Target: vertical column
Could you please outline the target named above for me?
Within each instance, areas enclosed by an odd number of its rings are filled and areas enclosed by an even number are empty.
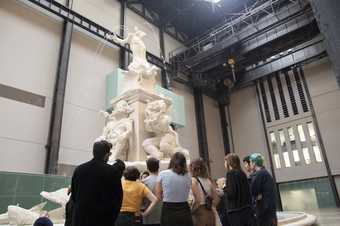
[[[321,32],[322,32],[325,37],[326,43],[326,48],[333,66],[337,80],[339,87],[340,85],[340,57],[339,59],[340,51],[340,26],[339,28],[340,20],[340,4],[339,0],[310,0],[311,4],[313,10]]]
[[[163,66],[164,66],[161,70],[161,77],[162,87],[166,88],[167,89],[171,89],[170,79],[166,70],[166,56],[165,49],[164,34],[165,24],[162,19],[160,19],[159,24],[159,33],[160,45],[160,49],[161,53],[160,54],[163,61]]]
[[[209,170],[210,169],[210,165],[208,147],[205,119],[204,108],[203,97],[202,90],[199,88],[194,88],[194,99],[195,107],[196,119],[199,148],[199,153],[200,157],[204,159],[204,160],[208,166]]]
[[[126,0],[119,0],[121,1],[120,14],[120,35],[123,39],[124,38],[125,32],[125,18],[126,4]],[[124,49],[121,48],[119,52],[119,65],[121,69],[126,70],[127,70],[129,58],[128,59],[129,55]]]
[[[56,79],[53,98],[52,109],[50,121],[49,134],[47,143],[45,148],[47,152],[45,169],[45,173],[52,174],[56,174],[58,170],[59,147],[60,145],[61,131],[63,114],[64,102],[68,69],[69,60],[72,38],[73,28],[73,24],[70,22],[65,20],[63,26],[61,45],[59,54],[59,58]],[[72,8],[71,5],[71,1],[67,0],[67,6]]]
[[[221,123],[222,134],[223,138],[224,150],[225,155],[229,154],[230,152],[230,144],[228,130],[228,125],[226,116],[226,112],[225,107],[226,109],[226,104],[220,101],[218,103],[220,117]]]

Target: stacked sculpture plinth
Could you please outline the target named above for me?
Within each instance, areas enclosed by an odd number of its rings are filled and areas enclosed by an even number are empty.
[[[171,100],[154,92],[156,81],[155,77],[158,73],[158,69],[147,62],[146,57],[146,49],[142,38],[145,34],[141,31],[135,28],[135,32],[128,34],[127,38],[123,40],[113,35],[106,36],[116,42],[123,44],[129,43],[133,54],[133,59],[128,68],[130,70],[124,72],[124,77],[120,95],[112,99],[112,113],[105,112],[103,113],[107,121],[102,134],[99,138],[109,141],[113,146],[112,151],[111,162],[118,158],[126,161],[128,165],[132,164],[140,167],[149,156],[168,162],[172,154],[178,151],[184,153],[189,159],[189,152],[180,145],[177,132],[171,126],[171,122],[170,111],[172,104]]]

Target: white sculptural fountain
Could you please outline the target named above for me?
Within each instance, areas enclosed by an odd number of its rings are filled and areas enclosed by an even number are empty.
[[[118,158],[124,160],[127,165],[135,165],[141,169],[145,169],[145,160],[150,156],[157,158],[161,160],[161,168],[166,168],[171,155],[176,152],[182,152],[189,160],[189,151],[181,147],[178,134],[171,126],[170,108],[172,104],[171,100],[155,93],[154,89],[156,82],[155,77],[158,71],[156,67],[151,65],[147,62],[145,45],[142,39],[146,34],[135,27],[135,33],[129,33],[126,39],[120,39],[115,35],[108,35],[106,38],[121,44],[129,43],[133,54],[133,59],[128,68],[130,70],[124,72],[124,79],[122,93],[111,101],[112,107],[112,113],[102,111],[101,113],[106,120],[106,124],[101,135],[97,140],[106,140],[113,144],[112,151],[111,162]],[[32,225],[37,218],[42,215],[48,215],[56,226],[63,225],[65,214],[65,206],[69,198],[66,187],[53,192],[41,192],[40,195],[46,199],[61,206],[56,209],[48,212],[43,210],[46,202],[37,205],[29,209],[25,209],[14,205],[8,206],[8,211],[0,215],[0,225]],[[279,226],[310,226],[316,222],[315,216],[299,212],[278,212]]]
[[[112,108],[112,113],[102,112],[106,119],[106,125],[103,130],[102,135],[97,139],[103,139],[113,143],[111,162],[118,158],[125,161],[127,165],[134,165],[141,169],[145,169],[145,160],[150,156],[154,157],[161,160],[161,165],[166,166],[171,155],[176,152],[183,152],[189,160],[189,151],[181,147],[177,132],[171,126],[170,110],[172,105],[172,101],[160,95],[156,94],[154,90],[156,83],[155,77],[158,73],[158,69],[147,62],[145,45],[142,39],[146,34],[135,27],[133,33],[129,33],[125,39],[121,39],[114,35],[107,35],[106,39],[111,39],[123,45],[129,42],[133,57],[133,61],[128,65],[128,70],[123,72],[124,78],[122,84],[123,86],[121,94],[111,100]]]

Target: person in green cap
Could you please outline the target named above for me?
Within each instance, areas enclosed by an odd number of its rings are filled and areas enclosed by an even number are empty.
[[[252,179],[250,187],[251,192],[253,199],[255,202],[255,209],[258,226],[277,226],[276,205],[275,183],[272,177],[269,172],[265,169],[264,164],[264,159],[262,155],[258,153],[253,153],[255,154],[250,155],[250,165],[254,172],[252,176]]]

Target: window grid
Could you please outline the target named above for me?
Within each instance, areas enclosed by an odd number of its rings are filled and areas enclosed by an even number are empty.
[[[318,143],[317,137],[314,128],[312,121],[307,121],[299,123],[285,126],[270,131],[268,135],[269,136],[271,151],[273,158],[274,162],[274,166],[276,169],[285,168],[296,167],[313,164],[320,163],[322,162],[322,157]]]

